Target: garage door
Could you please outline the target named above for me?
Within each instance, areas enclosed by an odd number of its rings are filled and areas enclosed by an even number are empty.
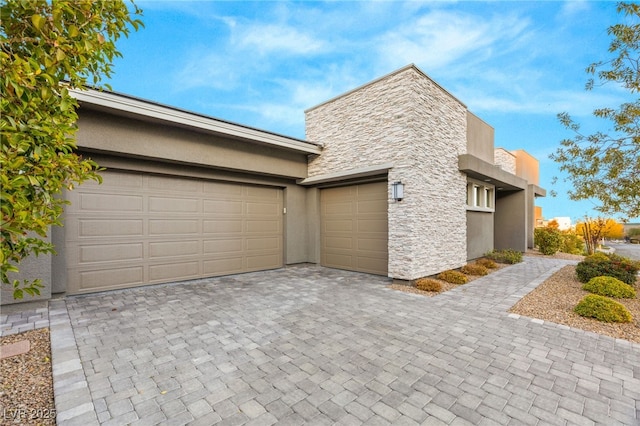
[[[67,195],[72,204],[67,206],[65,217],[65,252],[67,268],[67,292],[76,294],[182,280],[283,267],[283,226],[282,222],[283,190],[276,188],[127,172],[108,171],[102,173],[104,184],[86,183]]]
[[[329,267],[364,272],[382,275],[387,275],[388,254],[387,193],[387,182],[380,182],[325,189],[321,190],[321,265]]]

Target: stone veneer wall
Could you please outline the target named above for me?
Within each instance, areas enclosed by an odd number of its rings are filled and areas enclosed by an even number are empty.
[[[395,166],[389,171],[388,182],[401,181],[405,184],[405,198],[400,202],[389,201],[389,277],[410,280],[464,265],[466,258],[466,176],[458,170],[458,155],[466,153],[466,107],[414,67],[408,67],[361,88],[321,105],[306,112],[307,140],[325,144],[323,153],[309,162],[309,177],[390,162]]]
[[[512,174],[516,175],[516,159],[515,155],[506,150],[502,148],[498,148],[494,150],[494,161],[495,165],[500,166],[504,170]]]

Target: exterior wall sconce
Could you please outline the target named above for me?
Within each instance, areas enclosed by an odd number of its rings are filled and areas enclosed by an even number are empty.
[[[392,198],[396,201],[401,201],[404,197],[404,185],[401,181],[397,181],[393,183],[392,184]]]

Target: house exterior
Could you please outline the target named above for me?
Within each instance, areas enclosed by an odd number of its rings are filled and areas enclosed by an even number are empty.
[[[43,278],[45,300],[53,294],[78,294],[278,268],[302,262],[383,275],[398,280],[410,280],[459,267],[493,249],[509,248],[523,251],[532,246],[536,197],[546,195],[538,185],[538,161],[525,152],[493,149],[493,129],[415,66],[410,65],[306,111],[306,140],[292,138],[113,93],[89,90],[74,92],[79,102],[78,151],[106,168],[101,186],[91,181],[63,195],[70,203],[63,216],[64,227],[52,229],[50,237],[57,249],[56,256],[41,256],[22,266],[22,275]],[[393,183],[402,183],[405,195],[400,199],[392,198]],[[3,289],[2,304],[13,303],[9,292]]]

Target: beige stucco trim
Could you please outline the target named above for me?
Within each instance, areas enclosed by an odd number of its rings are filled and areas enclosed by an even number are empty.
[[[89,89],[87,90],[70,90],[71,95],[80,102],[130,114],[149,118],[192,128],[262,144],[278,147],[308,154],[319,154],[323,151],[319,146],[305,141],[276,134],[208,117],[121,95],[110,92],[105,92]]]
[[[390,163],[385,163],[361,168],[342,171],[325,174],[303,179],[297,181],[298,185],[310,186],[334,182],[374,176],[382,174],[393,168],[394,165]]]

